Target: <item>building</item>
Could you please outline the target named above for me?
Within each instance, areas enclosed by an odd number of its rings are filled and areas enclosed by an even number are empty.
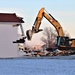
[[[13,57],[17,57],[18,44],[16,43],[14,43],[12,42],[18,39],[18,26],[16,26],[17,25],[22,25],[20,24],[25,22],[22,20],[22,17],[18,17],[15,13],[0,13],[0,58],[8,58],[9,56],[9,58]],[[14,26],[15,24],[15,27]]]

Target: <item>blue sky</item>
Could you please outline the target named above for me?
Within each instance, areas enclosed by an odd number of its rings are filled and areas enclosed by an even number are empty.
[[[63,28],[65,30],[72,36],[70,37],[75,37],[75,31],[74,33],[75,29],[75,0],[1,0],[0,3],[0,12],[7,13],[5,12],[10,13],[10,12],[12,13],[16,13],[18,15],[23,17],[25,22],[23,25],[24,27],[25,32],[27,29],[31,29],[32,26],[34,22],[39,10],[43,7],[51,14],[57,19]],[[50,26],[52,25],[45,19],[43,19],[41,27],[42,28],[46,27],[47,25]],[[37,37],[38,35],[37,33],[33,39],[38,39]],[[40,33],[39,35],[41,35]]]

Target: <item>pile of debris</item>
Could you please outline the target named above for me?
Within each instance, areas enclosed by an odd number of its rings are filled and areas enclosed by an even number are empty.
[[[35,57],[48,56],[64,56],[75,55],[75,50],[60,50],[56,49],[52,50],[50,48],[48,49],[37,49],[39,50],[33,49],[29,49],[27,48],[23,49],[23,46],[19,46],[19,50],[24,52],[26,54],[23,56],[31,56]]]

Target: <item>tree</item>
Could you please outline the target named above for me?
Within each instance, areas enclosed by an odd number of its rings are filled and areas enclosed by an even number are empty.
[[[55,46],[57,42],[57,35],[58,37],[57,31],[50,27],[46,27],[44,30],[43,35],[44,35],[41,39],[46,45],[47,48],[50,48]],[[70,37],[69,33],[66,31],[64,31],[64,36],[69,37]]]
[[[64,31],[64,35],[65,37],[69,37],[70,39],[70,35],[65,29]]]
[[[46,44],[47,48],[53,47],[56,43],[56,39],[57,35],[56,31],[50,27],[48,29],[47,27],[45,28],[43,34],[45,36],[40,39]]]

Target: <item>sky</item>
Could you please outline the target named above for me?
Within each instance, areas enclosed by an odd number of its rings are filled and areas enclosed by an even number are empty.
[[[75,31],[74,33],[75,29],[75,0],[1,0],[0,3],[0,13],[15,13],[19,16],[24,18],[22,19],[26,22],[23,24],[23,28],[26,33],[26,30],[31,29],[35,20],[36,17],[40,9],[43,7],[51,14],[54,15],[52,16],[56,18],[55,19],[59,21],[59,22],[63,28],[65,30],[69,33],[71,37],[75,37]],[[32,39],[29,43],[39,44],[43,43],[36,40],[40,40],[42,33],[43,32],[36,34],[34,34]],[[53,26],[44,18],[42,21],[42,23],[40,27],[41,28],[43,29],[44,28],[48,26],[49,27]]]

